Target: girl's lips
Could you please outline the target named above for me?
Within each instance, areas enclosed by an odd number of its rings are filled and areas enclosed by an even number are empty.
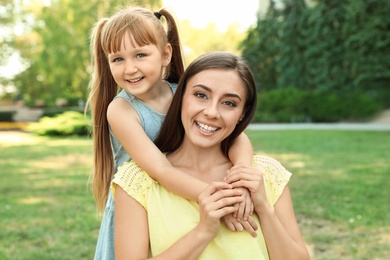
[[[136,83],[143,79],[143,77],[139,77],[139,78],[126,80],[129,81],[131,83]]]

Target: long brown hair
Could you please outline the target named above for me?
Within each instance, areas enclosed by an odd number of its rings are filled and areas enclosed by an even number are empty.
[[[149,44],[153,44],[157,46],[161,54],[168,43],[172,45],[172,54],[171,63],[165,68],[163,76],[168,82],[177,83],[184,71],[184,67],[179,36],[178,29],[173,15],[167,10],[163,8],[159,10],[157,14],[145,8],[139,7],[130,7],[121,10],[109,18],[103,18],[98,21],[94,27],[91,36],[91,50],[92,62],[94,69],[90,85],[90,92],[86,108],[86,112],[90,111],[92,116],[94,149],[93,166],[93,171],[91,175],[92,188],[99,213],[103,211],[106,203],[111,180],[115,171],[108,124],[106,113],[110,103],[117,94],[119,89],[111,73],[108,60],[108,54],[119,51],[124,35],[131,34],[136,44],[142,46]],[[165,17],[167,30],[166,31],[160,20],[160,16]]]
[[[221,144],[221,148],[224,154],[228,156],[228,151],[235,138],[243,132],[252,119],[256,109],[257,101],[257,95],[255,83],[251,72],[245,61],[241,58],[229,52],[210,52],[200,56],[189,65],[178,84],[177,90],[167,114],[155,143],[160,150],[165,153],[172,152],[179,148],[183,141],[185,133],[181,118],[182,101],[186,88],[187,83],[190,79],[192,77],[202,71],[210,69],[233,70],[239,75],[246,89],[247,96],[244,108],[245,115],[241,122],[236,126],[234,130]]]

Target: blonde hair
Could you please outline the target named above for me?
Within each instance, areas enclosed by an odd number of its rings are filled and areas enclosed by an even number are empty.
[[[171,62],[164,71],[163,78],[170,82],[177,83],[184,71],[183,61],[177,26],[173,16],[170,12],[163,8],[159,10],[157,15],[148,9],[140,7],[128,7],[118,12],[109,18],[103,18],[98,21],[92,30],[91,39],[91,48],[92,62],[94,69],[90,85],[90,92],[87,103],[86,110],[91,112],[93,127],[93,143],[94,147],[93,168],[91,175],[92,188],[97,208],[99,212],[103,212],[107,199],[111,181],[115,170],[108,123],[106,114],[109,104],[117,94],[119,89],[111,73],[107,57],[109,53],[114,53],[119,51],[123,39],[126,35],[131,34],[134,41],[137,45],[142,46],[149,44],[156,45],[162,54],[168,42],[172,47],[172,55]],[[167,32],[159,19],[160,15],[164,16],[167,24]]]

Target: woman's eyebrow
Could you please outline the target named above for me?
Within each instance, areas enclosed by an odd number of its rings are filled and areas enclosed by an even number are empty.
[[[202,84],[197,84],[192,87],[194,88],[199,87],[204,89],[205,90],[209,92],[212,92],[212,89]],[[237,98],[241,101],[242,100],[240,96],[238,94],[232,93],[227,93],[223,95],[227,97]]]

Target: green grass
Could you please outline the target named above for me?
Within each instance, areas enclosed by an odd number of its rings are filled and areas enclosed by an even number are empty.
[[[301,231],[314,259],[390,259],[390,132],[362,131],[293,131],[247,131],[256,152],[274,157],[282,163],[293,175],[290,184],[295,210]],[[92,259],[101,219],[97,216],[91,191],[86,188],[92,160],[92,141],[85,138],[68,138],[64,139],[36,137],[22,133],[8,135],[4,132],[0,132],[0,229],[0,259]]]
[[[303,236],[313,252],[313,259],[390,259],[390,136],[390,132],[359,131],[247,131],[248,135],[252,141],[255,149],[258,153],[267,154],[279,160],[293,175],[290,184],[295,210]]]

